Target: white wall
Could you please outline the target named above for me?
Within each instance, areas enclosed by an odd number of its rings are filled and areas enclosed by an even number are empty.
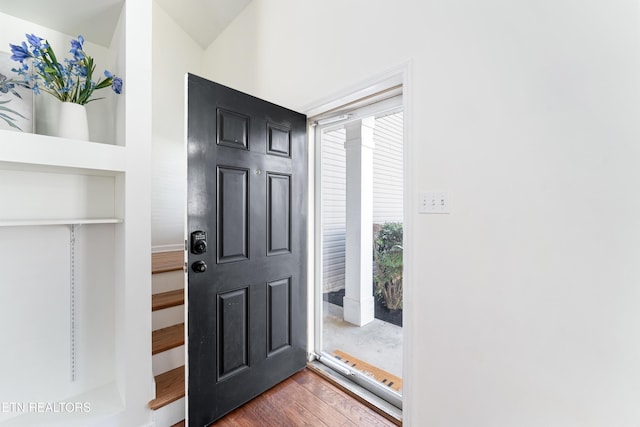
[[[628,426],[640,424],[640,313],[640,271],[636,257],[640,252],[640,199],[635,196],[640,178],[639,109],[640,105],[639,18],[636,1],[572,0],[443,0],[387,2],[380,0],[305,2],[294,0],[254,0],[205,53],[208,78],[294,109],[301,109],[411,59],[412,65],[410,128],[407,137],[414,144],[409,166],[413,192],[448,189],[452,199],[451,215],[410,215],[414,230],[410,248],[408,320],[412,356],[405,375],[409,383],[406,404],[409,426]]]
[[[109,261],[114,255],[114,229],[112,225],[98,225],[82,226],[77,230],[75,252],[76,280],[76,380],[71,382],[70,293],[70,231],[68,225],[39,227],[0,227],[0,295],[2,318],[4,325],[4,350],[0,356],[0,375],[2,379],[0,390],[0,402],[33,402],[86,401],[79,397],[87,391],[110,384],[115,380],[114,309],[113,263]],[[23,413],[19,410],[7,410],[0,412],[0,424]],[[93,399],[90,403],[97,413],[104,403]]]
[[[186,194],[186,160],[184,136],[185,76],[187,72],[201,75],[203,50],[186,34],[164,10],[154,2],[153,8],[153,157],[152,206],[152,245],[157,249],[171,249],[172,245],[182,245]]]

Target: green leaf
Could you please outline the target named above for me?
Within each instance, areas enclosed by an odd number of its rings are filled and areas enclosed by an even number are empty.
[[[96,84],[95,90],[106,88],[111,86],[112,84],[112,78],[108,78],[102,81],[98,81],[97,86]]]
[[[16,125],[12,120],[15,120],[11,118],[2,113],[0,113],[0,118],[1,118],[10,126],[21,131],[22,131],[21,128]]]
[[[16,89],[11,89],[11,93],[15,96],[20,99],[22,99],[22,96],[16,91],[14,90]]]
[[[6,111],[14,115],[16,115],[24,119],[28,119],[26,117],[15,111],[6,107],[1,107],[0,105],[0,111]]]
[[[89,102],[98,101],[96,100],[106,99],[103,97],[99,98],[96,98],[88,100],[86,103],[87,105]]]
[[[51,59],[53,63],[58,63],[58,61],[52,48],[48,41],[49,40],[45,40],[46,43],[49,47],[45,52],[50,55]]]

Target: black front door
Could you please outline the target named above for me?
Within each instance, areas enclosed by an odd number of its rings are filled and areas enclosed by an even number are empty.
[[[189,426],[205,426],[303,368],[306,362],[306,260],[306,196],[307,172],[306,119],[303,115],[195,76],[188,75],[188,201],[187,205],[188,273],[188,362],[187,397]]]

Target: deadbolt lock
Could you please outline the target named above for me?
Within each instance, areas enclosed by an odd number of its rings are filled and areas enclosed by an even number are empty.
[[[202,254],[206,252],[207,246],[206,236],[206,232],[198,230],[200,231],[195,231],[191,233],[191,253],[196,254]]]

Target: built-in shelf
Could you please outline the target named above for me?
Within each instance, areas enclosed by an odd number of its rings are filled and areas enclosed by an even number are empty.
[[[111,224],[122,223],[124,220],[117,218],[100,218],[98,219],[52,219],[14,220],[0,220],[0,227],[30,226],[59,225],[73,225],[96,224]]]
[[[45,170],[52,168],[68,168],[79,170],[102,171],[110,174],[124,172],[126,163],[125,158],[126,148],[121,146],[68,139],[28,133],[0,130],[0,167],[18,166],[22,169],[33,167]]]
[[[152,72],[152,1],[109,0],[105,1],[65,0],[65,11],[49,0],[0,2],[0,41],[4,47],[21,41],[30,32],[46,39],[67,58],[69,40],[81,33],[86,39],[88,51],[96,60],[98,74],[107,69],[124,79],[126,89],[119,97],[105,89],[106,100],[91,103],[88,109],[92,142],[44,135],[56,129],[56,100],[45,94],[34,97],[34,127],[40,134],[0,129],[0,253],[4,263],[0,271],[0,281],[7,296],[0,301],[0,309],[8,318],[17,319],[27,326],[4,336],[0,361],[11,368],[11,375],[2,377],[6,400],[28,403],[72,402],[86,404],[81,410],[53,413],[11,411],[0,414],[0,426],[151,426],[152,410],[142,410],[153,395],[152,357],[147,340],[130,339],[151,332],[151,316],[139,309],[149,305],[151,285],[149,271],[150,237],[149,196],[151,191],[152,87],[148,80]]]

